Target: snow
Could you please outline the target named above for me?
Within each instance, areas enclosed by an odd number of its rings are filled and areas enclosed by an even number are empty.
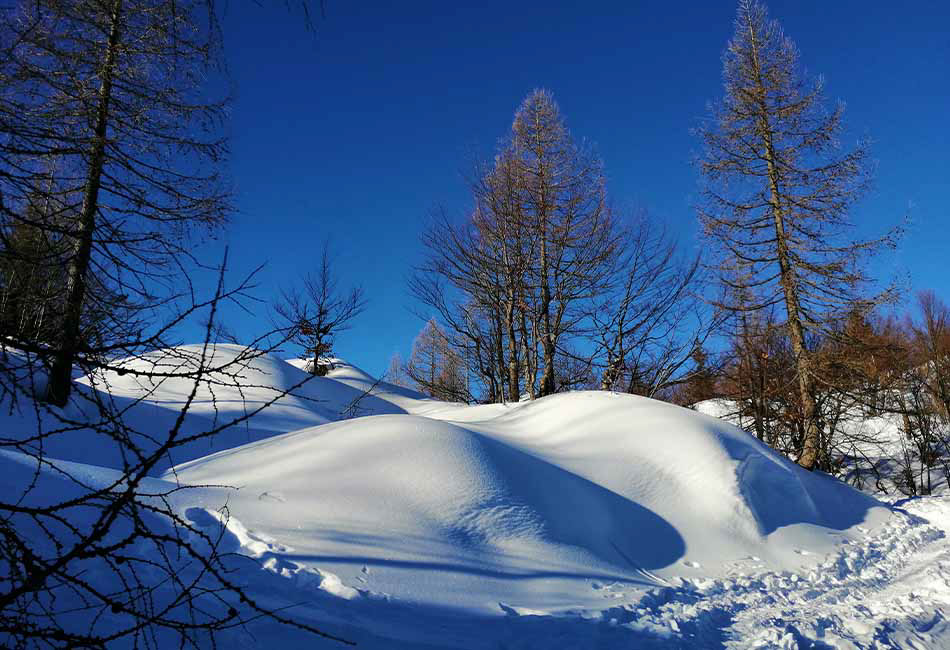
[[[225,550],[247,558],[234,568],[256,600],[367,648],[890,647],[950,647],[946,615],[950,599],[950,498],[936,497],[888,504],[821,474],[804,471],[721,419],[645,398],[602,392],[567,393],[515,404],[470,406],[438,402],[374,378],[338,359],[328,376],[303,383],[302,363],[251,355],[239,376],[218,376],[202,387],[188,417],[190,428],[239,417],[291,387],[292,393],[209,444],[186,449],[149,489],[213,485],[173,493],[174,508],[196,527],[225,535]],[[130,375],[111,372],[86,380],[86,391],[103,388],[130,405],[125,418],[139,429],[164,426],[192,389],[189,380],[134,381]],[[226,632],[224,647],[324,647],[303,632],[260,621]],[[40,470],[49,475],[60,465],[98,485],[110,480],[109,455],[62,444],[60,462]],[[0,456],[0,490],[21,488],[31,461],[9,452]],[[220,365],[248,354],[238,346],[217,346],[211,357]],[[193,363],[201,348],[188,345],[174,355]],[[122,362],[137,368],[156,367],[157,356]]]
[[[212,369],[202,377],[181,431],[183,436],[226,426],[219,434],[176,447],[171,456],[158,465],[159,470],[218,451],[307,426],[322,424],[357,415],[406,412],[397,403],[375,395],[362,395],[372,384],[361,385],[356,379],[369,377],[354,368],[341,372],[341,378],[311,377],[299,368],[277,356],[236,345],[216,345],[205,350],[201,345],[188,345],[112,362],[111,369],[78,379],[77,395],[62,414],[70,420],[89,421],[97,417],[96,403],[101,400],[123,415],[124,422],[136,433],[134,440],[147,453],[173,428],[195,382],[189,374],[204,366]],[[110,437],[88,429],[73,429],[46,436],[43,442],[43,453],[53,458],[117,468],[123,463],[123,450]],[[41,404],[29,404],[18,410],[0,409],[0,424],[11,438],[28,438],[38,430],[58,431],[63,424]],[[390,387],[394,394],[402,395],[401,389]],[[130,369],[149,376],[126,372]]]

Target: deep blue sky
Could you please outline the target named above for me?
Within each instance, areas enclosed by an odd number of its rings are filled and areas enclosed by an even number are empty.
[[[535,86],[552,89],[575,137],[594,141],[606,164],[614,205],[645,207],[696,248],[694,200],[698,173],[690,163],[699,143],[689,132],[721,92],[721,53],[732,32],[734,2],[409,2],[349,2],[326,0],[326,14],[313,34],[304,28],[300,15],[240,0],[229,3],[223,22],[227,58],[237,94],[232,111],[232,163],[238,211],[222,240],[229,243],[235,275],[266,262],[256,294],[265,299],[312,266],[323,238],[330,237],[338,253],[341,281],[365,286],[370,307],[338,342],[338,354],[372,372],[382,372],[395,351],[405,356],[422,323],[410,313],[404,278],[420,255],[419,234],[433,205],[441,205],[461,216],[470,204],[462,174],[473,152],[490,154],[524,96]],[[848,102],[846,143],[870,135],[877,164],[876,189],[853,215],[864,235],[879,233],[909,212],[912,225],[897,255],[878,264],[880,274],[908,273],[913,288],[933,288],[950,300],[946,273],[950,194],[950,3],[800,0],[768,3],[771,11],[798,45],[808,72],[825,75],[828,97]],[[243,338],[267,328],[267,317],[227,310],[227,324]]]

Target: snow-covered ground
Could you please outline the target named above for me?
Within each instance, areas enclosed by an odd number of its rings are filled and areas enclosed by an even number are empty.
[[[177,492],[175,508],[196,526],[225,533],[225,548],[246,558],[235,564],[238,578],[260,602],[367,648],[825,648],[950,648],[946,614],[950,605],[950,500],[941,496],[887,504],[822,475],[805,472],[721,419],[644,398],[601,392],[570,393],[518,404],[474,406],[441,403],[377,380],[341,361],[326,378],[317,378],[208,447],[185,450],[155,484],[230,485]],[[209,388],[192,414],[195,427],[243,413],[304,378],[299,364],[265,356],[250,361],[246,373]],[[125,416],[140,429],[163,426],[189,391],[181,380],[144,384],[115,373],[86,382],[132,404]],[[222,647],[331,647],[337,644],[259,620],[226,633]],[[0,455],[0,489],[16,489],[24,459]],[[57,447],[62,459],[90,463],[95,440]],[[214,354],[223,364],[242,351],[224,345]],[[109,470],[71,465],[71,472],[95,476]],[[7,417],[7,427],[27,423]]]

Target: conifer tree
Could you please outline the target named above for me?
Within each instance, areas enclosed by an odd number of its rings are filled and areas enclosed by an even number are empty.
[[[521,183],[521,213],[537,246],[532,271],[541,355],[541,373],[537,395],[543,396],[557,392],[555,368],[563,337],[574,329],[583,316],[578,307],[605,290],[610,261],[616,252],[620,240],[606,200],[606,181],[602,162],[587,146],[575,144],[551,92],[537,88],[525,99],[514,118],[511,136],[511,155]]]
[[[764,310],[776,305],[785,312],[785,328],[795,360],[797,390],[801,399],[804,434],[798,461],[805,468],[814,468],[822,456],[819,416],[816,407],[816,393],[822,386],[808,344],[810,334],[825,331],[832,316],[857,303],[871,304],[884,296],[862,296],[868,280],[861,263],[884,244],[892,243],[895,231],[878,240],[858,242],[846,239],[853,204],[869,189],[868,143],[859,141],[853,148],[841,148],[843,104],[826,111],[821,80],[810,80],[802,73],[797,48],[761,5],[751,0],[740,0],[734,32],[724,55],[724,96],[700,131],[705,146],[700,165],[705,184],[705,201],[699,211],[705,237],[719,251],[717,262],[712,265],[730,290],[723,294],[745,296],[744,304],[726,301],[721,305],[735,312]],[[742,267],[741,276],[732,272]]]
[[[406,370],[408,375],[415,383],[418,390],[440,400],[449,401],[469,401],[469,392],[466,385],[466,370],[464,361],[451,344],[447,335],[435,320],[429,320],[413,342],[412,351]]]
[[[223,221],[229,209],[229,192],[219,173],[228,149],[220,129],[225,101],[212,96],[208,75],[220,59],[213,0],[25,0],[0,17],[3,55],[0,62],[0,216],[6,229],[42,213],[44,221],[30,220],[32,226],[54,228],[65,249],[62,256],[66,280],[61,292],[62,314],[57,339],[49,348],[53,359],[46,399],[62,406],[69,398],[73,365],[93,355],[82,339],[83,320],[90,298],[90,278],[96,276],[128,299],[126,304],[155,305],[180,288],[179,271],[190,251],[184,237],[198,225],[215,226]]]

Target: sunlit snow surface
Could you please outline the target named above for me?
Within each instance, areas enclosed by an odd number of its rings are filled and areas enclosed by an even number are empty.
[[[464,406],[425,399],[412,391],[382,383],[339,361],[336,369],[255,417],[212,450],[250,438],[255,441],[208,455],[191,450],[161,480],[189,484],[234,486],[184,491],[175,506],[197,526],[226,531],[226,548],[248,556],[240,577],[260,601],[370,648],[950,647],[943,611],[950,602],[950,550],[943,535],[950,522],[950,507],[939,497],[890,507],[824,476],[803,471],[731,425],[709,416],[644,398],[601,392],[570,393],[511,405]],[[217,411],[206,393],[193,411],[196,427],[263,402],[303,378],[302,364],[266,357],[255,360],[242,389],[216,391]],[[127,416],[163,422],[155,413],[172,413],[188,390],[185,383],[148,386],[117,376],[108,379],[114,395],[127,400],[149,393]],[[324,647],[302,632],[260,623],[226,633],[227,647]],[[240,349],[223,345],[214,356],[224,362]]]

